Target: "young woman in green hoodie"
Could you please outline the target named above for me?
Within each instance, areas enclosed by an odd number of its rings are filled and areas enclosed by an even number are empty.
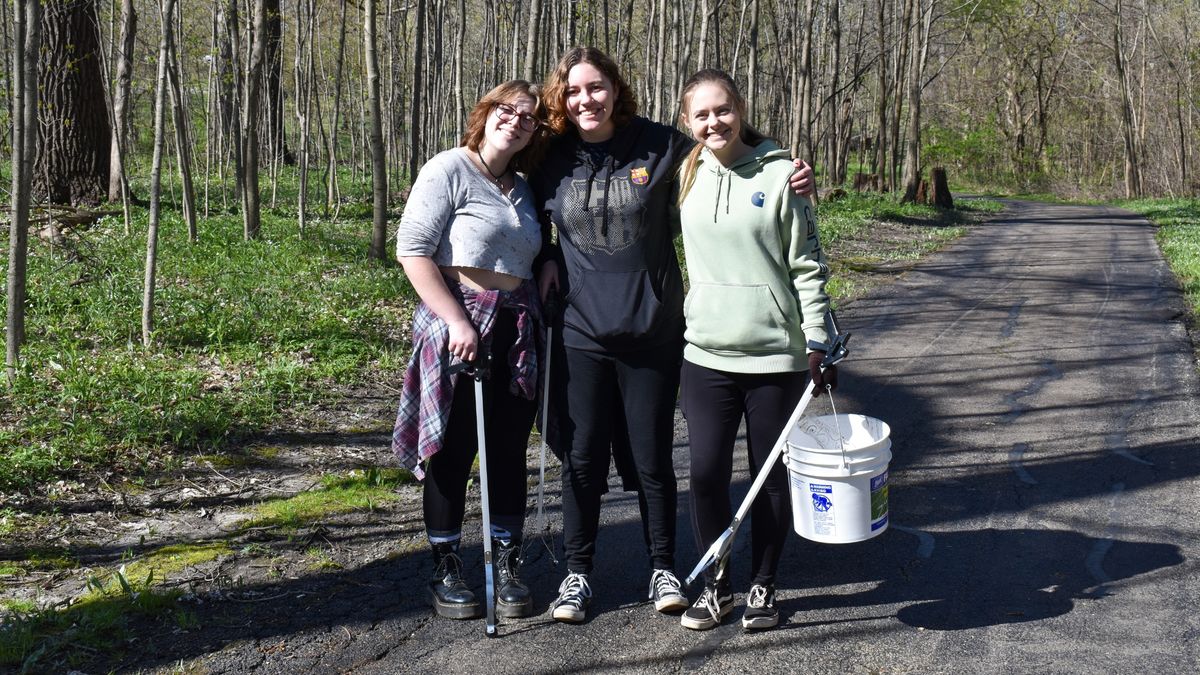
[[[749,466],[757,474],[803,393],[807,371],[821,391],[836,385],[836,369],[821,372],[819,365],[824,353],[807,349],[807,341],[828,342],[823,320],[829,303],[825,288],[828,271],[819,242],[811,201],[787,188],[787,176],[794,171],[789,153],[751,127],[746,118],[746,105],[730,75],[706,68],[686,82],[681,97],[681,121],[698,143],[681,165],[679,207],[690,286],[685,302],[686,342],[681,378],[681,405],[689,430],[693,529],[700,552],[706,550],[727,527],[733,516],[730,494],[734,444],[742,418],[746,417]],[[778,624],[774,585],[777,567],[791,522],[787,475],[777,463],[751,509],[753,579],[742,622],[747,629],[771,628]],[[699,630],[714,628],[732,610],[733,602],[726,559],[706,571],[704,593],[681,617],[683,627]]]

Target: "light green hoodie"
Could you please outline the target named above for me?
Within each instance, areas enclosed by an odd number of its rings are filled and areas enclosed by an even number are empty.
[[[702,151],[694,182],[681,207],[681,222],[690,287],[685,303],[685,359],[698,365],[728,372],[765,373],[807,371],[807,340],[828,341],[823,319],[829,302],[825,290],[828,271],[820,245],[811,201],[794,193],[787,182],[794,170],[789,154],[768,139],[727,169],[706,148]]]

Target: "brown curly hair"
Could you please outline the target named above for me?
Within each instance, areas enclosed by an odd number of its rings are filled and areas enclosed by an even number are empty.
[[[544,151],[549,132],[546,122],[546,107],[541,87],[524,80],[510,80],[490,90],[479,100],[469,114],[464,134],[459,145],[477,152],[483,142],[488,115],[492,113],[497,104],[510,102],[521,95],[532,97],[536,103],[533,114],[541,123],[533,132],[529,143],[513,157],[511,164],[516,170],[526,173],[536,167]]]
[[[638,106],[634,92],[620,74],[618,66],[606,53],[594,47],[576,46],[565,52],[547,79],[544,89],[545,104],[548,112],[548,125],[554,133],[564,133],[570,124],[566,109],[566,93],[570,69],[576,65],[586,63],[596,68],[613,83],[615,102],[612,113],[613,122],[618,127],[624,126],[637,114]]]

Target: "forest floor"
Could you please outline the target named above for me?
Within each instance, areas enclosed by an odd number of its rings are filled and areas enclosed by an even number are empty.
[[[271,620],[278,611],[272,593],[303,595],[306,585],[322,585],[321,576],[362,584],[370,580],[350,573],[402,557],[425,547],[418,485],[398,470],[388,445],[399,394],[398,383],[381,374],[376,381],[344,388],[320,404],[290,411],[276,427],[249,435],[232,452],[188,458],[183,465],[135,483],[102,475],[76,482],[59,481],[43,494],[0,494],[0,606],[16,624],[17,642],[0,649],[0,670],[23,663],[31,671],[76,669],[85,672],[168,668],[186,670],[184,654],[203,654],[213,638],[213,603],[225,604],[221,622],[236,613],[236,625],[223,624],[221,633]],[[842,305],[901,274],[911,262],[889,254],[884,260],[871,252],[928,249],[934,223],[882,222],[838,242],[837,259],[854,262],[835,270],[853,297],[841,299]],[[538,437],[532,437],[529,458],[531,486],[536,485]],[[558,465],[551,456],[547,483],[557,480]]]

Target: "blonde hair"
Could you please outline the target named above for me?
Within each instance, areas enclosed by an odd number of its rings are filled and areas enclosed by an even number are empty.
[[[741,122],[739,138],[742,142],[751,147],[755,147],[765,140],[773,140],[753,127],[747,119],[748,106],[732,77],[726,72],[715,69],[701,69],[685,82],[681,91],[679,107],[680,111],[680,120],[687,128],[686,121],[692,95],[698,87],[704,84],[714,84],[724,89],[733,102]],[[700,155],[704,147],[702,143],[697,143],[682,162],[679,172],[679,188],[678,204],[682,205],[687,195],[694,183]]]
[[[511,80],[493,88],[479,100],[469,114],[464,133],[459,145],[477,152],[482,144],[488,117],[499,103],[507,103],[520,96],[528,96],[534,99],[535,105],[533,114],[542,123],[533,132],[529,143],[512,158],[512,166],[519,171],[527,172],[536,166],[544,150],[544,145],[549,136],[545,122],[546,110],[544,98],[540,86],[524,80]]]
[[[638,107],[634,93],[620,74],[617,64],[604,52],[594,47],[575,46],[564,53],[547,79],[544,92],[548,116],[548,125],[554,133],[564,133],[569,125],[565,101],[570,69],[582,63],[592,65],[611,81],[614,87],[615,104],[612,113],[612,119],[616,127],[621,127],[628,123],[637,113]]]

